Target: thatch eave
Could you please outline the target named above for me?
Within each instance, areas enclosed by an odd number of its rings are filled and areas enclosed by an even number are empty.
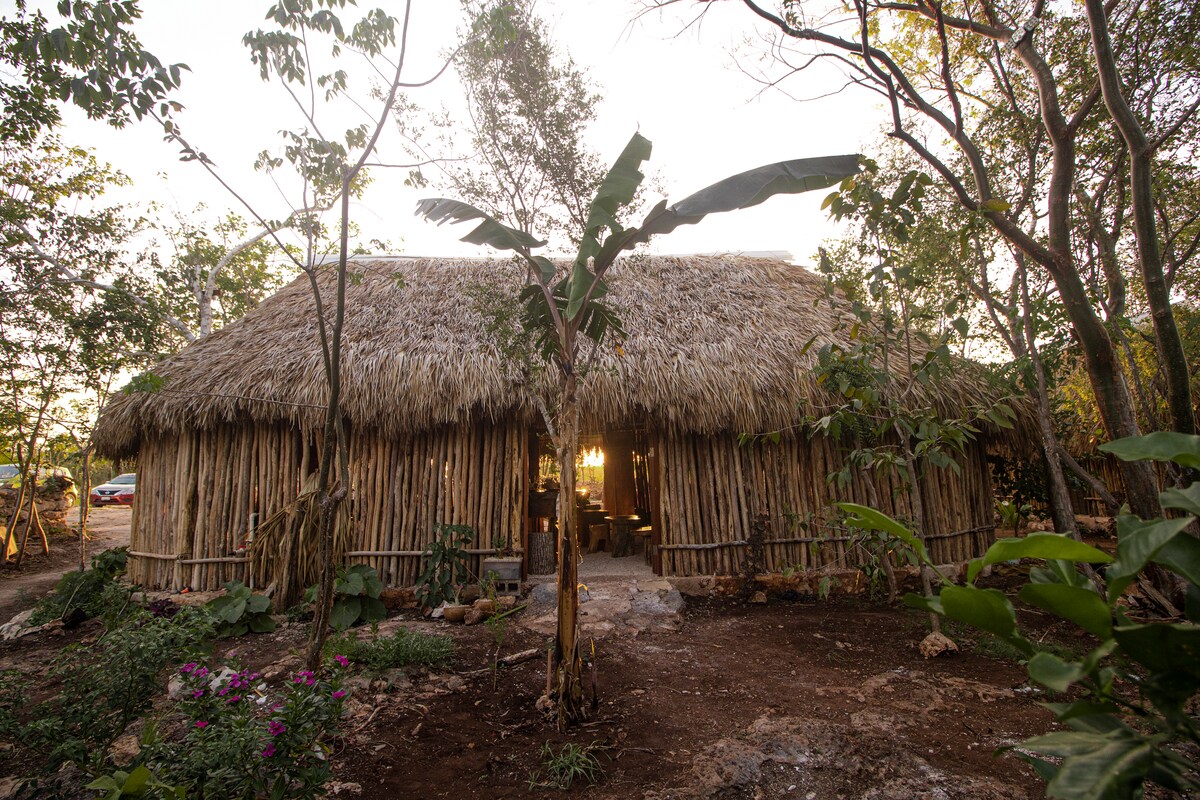
[[[635,257],[620,261],[609,274],[609,300],[630,335],[619,350],[610,343],[599,350],[579,392],[583,425],[595,429],[645,422],[705,434],[722,431],[763,432],[795,426],[813,406],[829,405],[833,400],[811,373],[823,343],[848,344],[849,315],[837,299],[825,300],[821,278],[783,261],[731,256]],[[525,377],[488,332],[487,302],[512,301],[524,280],[524,270],[510,261],[388,260],[355,264],[360,279],[348,286],[343,362],[343,410],[353,426],[396,435],[474,419],[539,418],[535,396],[550,376]],[[132,455],[143,438],[232,424],[284,424],[317,431],[322,423],[327,392],[307,279],[293,282],[244,317],[165,361],[155,372],[166,380],[161,392],[119,394],[105,408],[93,439],[98,451],[113,457]],[[997,392],[969,373],[940,385],[937,396],[918,396],[951,414],[998,396]],[[321,274],[322,291],[333,295],[332,270]]]

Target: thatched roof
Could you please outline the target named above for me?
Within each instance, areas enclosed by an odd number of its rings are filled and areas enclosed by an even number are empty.
[[[824,300],[823,280],[804,269],[781,261],[724,255],[675,257],[634,257],[618,262],[609,273],[610,301],[629,334],[620,351],[610,344],[600,350],[579,391],[585,427],[613,426],[646,421],[702,432],[775,430],[797,423],[811,403],[828,406],[832,398],[811,372],[822,343],[847,341],[848,315]],[[343,410],[357,429],[376,427],[388,433],[422,429],[475,417],[537,416],[532,387],[487,331],[490,317],[481,311],[480,289],[514,299],[524,280],[524,269],[510,261],[387,259],[358,264],[352,269],[362,277],[348,287],[343,362]],[[308,280],[299,278],[235,323],[184,349],[154,371],[167,380],[160,392],[119,394],[104,410],[93,440],[100,451],[114,456],[134,453],[140,437],[243,421],[288,422],[316,430],[321,425],[326,389]],[[962,378],[939,387],[938,404],[954,413],[992,393],[980,380]],[[333,271],[323,275],[323,295],[332,297]]]

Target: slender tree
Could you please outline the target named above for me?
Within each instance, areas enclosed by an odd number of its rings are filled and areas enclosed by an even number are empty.
[[[577,394],[580,386],[581,346],[586,339],[598,346],[607,336],[622,335],[619,316],[603,302],[608,289],[604,277],[620,253],[683,225],[699,223],[707,214],[750,207],[781,193],[794,193],[829,187],[859,170],[857,156],[804,159],[769,165],[723,180],[669,207],[665,199],[652,209],[640,226],[627,229],[618,222],[619,210],[631,203],[644,177],[639,167],[651,154],[651,142],[635,133],[605,177],[590,205],[578,252],[563,274],[551,260],[532,252],[547,243],[514,226],[507,226],[478,208],[459,201],[439,198],[420,201],[417,213],[437,223],[481,220],[463,241],[514,252],[527,266],[529,285],[524,292],[523,326],[557,376],[556,395],[548,399],[560,472],[559,520],[558,619],[553,659],[554,691],[560,728],[584,719],[582,668],[578,632],[578,516],[575,498],[575,474],[579,429]]]

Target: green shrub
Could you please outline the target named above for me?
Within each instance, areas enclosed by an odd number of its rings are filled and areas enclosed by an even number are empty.
[[[1200,718],[1197,714],[1197,697],[1200,692],[1200,540],[1186,532],[1200,518],[1200,481],[1185,488],[1170,488],[1159,495],[1161,506],[1179,514],[1169,519],[1142,520],[1126,511],[1117,517],[1117,558],[1065,535],[1040,533],[995,542],[983,557],[970,562],[964,586],[945,581],[938,597],[906,596],[907,604],[965,623],[990,633],[1023,654],[1030,679],[1056,693],[1075,693],[1070,702],[1046,704],[1070,730],[1056,731],[1025,741],[1020,747],[1047,783],[1048,796],[1067,799],[1140,797],[1147,782],[1190,796],[1200,792]],[[1021,558],[1041,560],[1018,595],[1022,601],[1064,619],[1098,640],[1097,646],[1083,655],[1051,650],[1021,633],[1013,605],[1001,591],[976,587],[975,580],[986,566]],[[1130,617],[1122,596],[1152,564],[1179,579],[1187,590],[1184,621],[1147,621]],[[1187,469],[1200,468],[1200,437],[1163,432],[1115,441],[1100,448],[1126,460],[1152,459],[1173,462]],[[877,529],[904,540],[932,567],[922,543],[910,530],[877,511],[852,504],[840,504],[856,516],[851,524]],[[1106,565],[1095,583],[1079,569],[1080,565]]]
[[[106,749],[147,708],[161,691],[161,671],[172,662],[198,652],[204,640],[214,632],[210,616],[204,609],[184,608],[172,618],[156,617],[135,606],[124,623],[111,629],[97,643],[69,645],[59,653],[46,676],[38,681],[39,685],[58,687],[57,694],[30,706],[27,692],[34,682],[32,676],[14,672],[0,674],[0,733],[21,743],[44,759],[47,772],[68,761],[90,770],[102,763]]]
[[[444,603],[456,603],[462,590],[469,580],[469,555],[466,549],[475,538],[475,533],[471,526],[440,524],[435,527],[435,540],[430,544],[425,557],[425,566],[416,583],[416,598],[422,607],[430,609],[436,608]]]
[[[119,578],[125,573],[128,547],[108,549],[94,556],[88,570],[66,572],[56,585],[53,593],[38,602],[29,620],[29,625],[41,625],[56,619],[80,621],[102,615],[126,605],[128,590],[119,584]]]
[[[249,631],[256,633],[267,633],[275,630],[276,624],[270,613],[270,599],[264,595],[253,594],[251,590],[239,581],[229,581],[224,586],[226,594],[209,602],[205,605],[214,615],[216,622],[216,635],[220,638],[244,635]]]
[[[340,655],[377,673],[388,669],[416,665],[437,668],[446,664],[453,653],[453,644],[450,637],[402,629],[398,629],[392,635],[383,637],[373,636],[367,640],[361,640],[351,632],[332,638],[326,643],[326,654],[331,656]]]
[[[375,568],[362,564],[338,567],[334,583],[334,598],[329,620],[330,626],[339,631],[344,631],[360,623],[373,623],[386,618],[386,608],[380,599],[384,587]],[[305,602],[312,603],[316,601],[319,587],[315,585],[307,589],[304,596]]]

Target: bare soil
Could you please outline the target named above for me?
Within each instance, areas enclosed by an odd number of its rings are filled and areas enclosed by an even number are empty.
[[[31,539],[20,569],[12,565],[0,565],[0,623],[6,622],[14,615],[32,606],[44,595],[51,590],[64,573],[80,567],[80,546],[78,530],[78,507],[70,511],[69,521],[73,529],[72,533],[49,536],[50,552],[44,552],[40,542]],[[89,538],[85,543],[85,558],[90,562],[91,556],[109,548],[128,545],[130,538],[130,507],[103,506],[90,510],[88,524]]]
[[[863,798],[867,797],[1012,798],[1041,796],[1041,784],[1027,765],[1012,756],[995,757],[994,750],[1050,729],[1052,716],[1036,705],[1020,665],[969,652],[927,663],[915,647],[926,631],[919,616],[903,610],[850,601],[829,603],[775,601],[765,607],[707,600],[690,602],[681,630],[597,642],[599,703],[590,722],[564,735],[533,707],[545,684],[545,660],[527,662],[503,673],[494,691],[490,674],[469,674],[488,665],[492,641],[486,629],[443,627],[457,638],[454,668],[464,679],[415,681],[413,688],[361,697],[372,709],[371,723],[350,736],[335,761],[337,780],[362,787],[360,797],[507,798],[547,792],[531,784],[531,774],[543,768],[545,744],[557,752],[565,744],[596,745],[604,779],[580,793],[587,798]],[[544,645],[542,637],[512,628],[504,652]]]

